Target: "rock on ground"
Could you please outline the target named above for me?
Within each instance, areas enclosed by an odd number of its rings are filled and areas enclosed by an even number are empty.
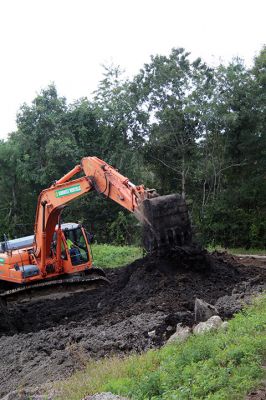
[[[193,329],[193,333],[196,334],[200,334],[211,331],[212,330],[216,330],[221,327],[221,326],[223,323],[222,319],[218,316],[213,316],[210,318],[205,322],[201,322],[194,327]]]
[[[201,299],[196,298],[194,308],[195,322],[200,322],[207,321],[210,317],[214,315],[218,315],[218,311],[216,307],[212,305]]]
[[[104,392],[106,393],[101,393],[93,395],[86,396],[83,400],[128,400],[127,398],[118,396],[113,394],[109,392]]]
[[[228,321],[223,321],[220,328],[221,328],[221,329],[226,331],[228,328]]]
[[[177,325],[176,332],[172,335],[170,337],[167,342],[169,345],[169,343],[178,342],[184,342],[191,334],[191,328],[189,327],[183,327],[181,323]]]

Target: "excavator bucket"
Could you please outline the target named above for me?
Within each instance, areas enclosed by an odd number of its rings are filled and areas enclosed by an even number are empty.
[[[148,253],[156,253],[159,255],[166,255],[172,248],[180,247],[191,244],[192,236],[191,225],[187,207],[183,198],[177,194],[170,194],[172,195],[160,196],[144,200],[141,209],[143,224],[143,244]]]

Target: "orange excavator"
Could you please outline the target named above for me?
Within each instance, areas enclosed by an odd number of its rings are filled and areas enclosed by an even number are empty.
[[[93,267],[90,238],[82,224],[70,223],[61,224],[60,219],[62,211],[68,204],[94,190],[118,203],[123,207],[134,213],[143,225],[143,240],[146,250],[159,256],[163,254],[172,246],[183,246],[191,242],[191,229],[187,209],[184,201],[179,195],[158,196],[155,190],[146,189],[143,185],[136,186],[114,168],[96,157],[84,157],[80,163],[50,187],[42,191],[38,199],[34,231],[34,235],[12,240],[5,240],[0,243],[0,297],[8,301],[26,300],[43,297],[60,297],[70,293],[90,289],[102,283],[108,282],[103,270]],[[81,173],[81,177],[74,176]]]

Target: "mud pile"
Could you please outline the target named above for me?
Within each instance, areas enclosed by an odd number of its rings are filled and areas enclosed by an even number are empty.
[[[243,305],[243,301],[254,293],[262,291],[265,284],[266,271],[265,266],[243,266],[236,258],[220,254],[209,255],[203,252],[191,251],[180,253],[180,251],[168,258],[158,259],[147,257],[122,268],[107,271],[107,276],[113,284],[109,287],[101,288],[95,291],[79,293],[60,300],[44,300],[29,304],[23,304],[9,309],[9,326],[0,327],[2,337],[0,343],[0,396],[20,387],[36,386],[51,380],[57,380],[68,376],[75,370],[82,367],[89,358],[109,356],[113,354],[124,354],[134,351],[140,352],[163,344],[174,331],[177,323],[182,322],[187,325],[193,325],[194,321],[193,313],[195,298],[200,298],[218,307],[221,317],[229,317]]]

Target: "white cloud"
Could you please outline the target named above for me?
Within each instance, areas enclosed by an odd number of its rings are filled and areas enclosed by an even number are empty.
[[[96,88],[102,72],[101,64],[113,62],[125,68],[128,74],[135,74],[149,58],[150,54],[161,53],[166,54],[174,47],[185,47],[195,57],[199,56],[211,63],[217,62],[220,56],[226,62],[235,55],[244,58],[248,64],[266,41],[265,20],[266,3],[262,0],[96,0],[10,0],[0,2],[0,50],[1,58],[0,81],[0,137],[5,137],[9,131],[15,129],[15,117],[20,105],[24,102],[30,102],[41,88],[45,87],[51,82],[55,82],[60,94],[66,96],[69,101],[88,95]]]

